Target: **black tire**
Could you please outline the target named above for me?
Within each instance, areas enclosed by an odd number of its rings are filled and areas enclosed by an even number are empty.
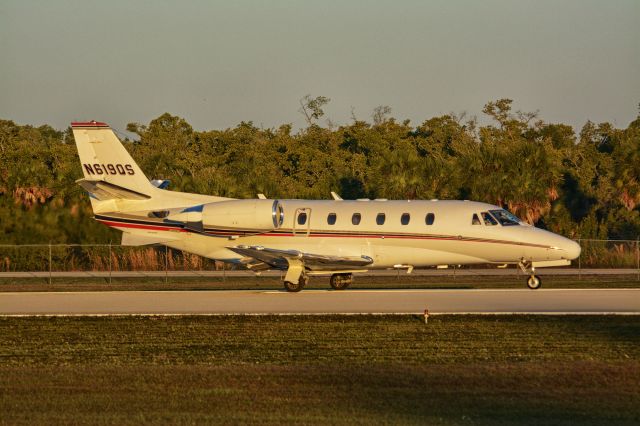
[[[300,282],[296,284],[288,281],[284,281],[284,286],[286,291],[289,292],[297,292],[301,291],[303,287],[300,283]]]
[[[304,288],[308,281],[308,277],[304,275],[303,275],[299,277],[297,285],[288,281],[284,281],[284,286],[286,291],[291,292],[299,292]]]
[[[527,278],[526,284],[529,289],[535,290],[540,288],[542,284],[542,281],[539,276],[535,275],[531,275],[531,276]]]
[[[349,287],[352,282],[352,274],[333,274],[330,279],[330,283],[331,287],[335,290],[343,290]]]

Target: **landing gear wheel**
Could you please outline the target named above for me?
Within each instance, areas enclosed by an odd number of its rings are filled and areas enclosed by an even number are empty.
[[[296,285],[295,283],[288,281],[284,281],[284,286],[287,292],[299,292],[304,288],[308,281],[308,277],[304,275],[303,275],[299,277],[298,282]]]
[[[535,275],[531,275],[527,280],[527,286],[531,289],[535,290],[541,287],[542,282],[539,276]]]
[[[333,274],[330,279],[330,283],[331,287],[335,290],[343,290],[347,288],[351,285],[353,279],[351,274]]]

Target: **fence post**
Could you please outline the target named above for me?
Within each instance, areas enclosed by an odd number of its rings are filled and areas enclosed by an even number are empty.
[[[639,235],[636,239],[636,270],[638,274],[637,278],[639,282],[640,280],[640,237]]]
[[[112,282],[112,248],[111,241],[109,241],[109,246],[108,244],[109,250],[109,283],[111,286]]]
[[[49,285],[52,285],[52,246],[50,241],[48,245],[49,253]]]
[[[165,245],[165,284],[168,284],[168,246]]]
[[[579,256],[578,259],[578,269],[579,280],[581,280],[581,266],[582,248]],[[578,244],[582,247],[581,241],[580,237],[578,240]]]

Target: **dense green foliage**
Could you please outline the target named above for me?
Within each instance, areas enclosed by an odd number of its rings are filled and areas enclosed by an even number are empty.
[[[577,136],[569,125],[544,123],[531,113],[514,112],[507,98],[488,103],[483,111],[491,121],[486,125],[452,115],[431,118],[416,126],[390,118],[388,106],[375,108],[371,123],[355,119],[350,125],[322,127],[316,123],[328,98],[307,98],[301,105],[309,126],[294,133],[290,124],[263,130],[247,121],[227,130],[196,131],[182,118],[165,114],[144,125],[132,123],[126,128],[140,137],[125,144],[149,178],[171,179],[171,189],[232,197],[255,197],[258,192],[273,197],[327,199],[332,190],[347,198],[429,199],[469,199],[500,204],[530,222],[574,238],[637,238],[640,232],[640,117],[623,130],[608,123],[596,124],[588,121]],[[71,130],[59,131],[48,126],[34,127],[0,119],[0,221],[3,231],[2,243],[79,243],[119,241],[118,234],[92,221],[88,199],[74,181],[82,176]]]

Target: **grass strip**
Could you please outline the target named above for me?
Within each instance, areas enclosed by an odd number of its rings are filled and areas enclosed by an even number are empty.
[[[138,424],[151,422],[181,424],[205,423],[296,424],[534,424],[638,424],[640,414],[640,317],[630,316],[441,316],[431,318],[426,326],[419,316],[342,316],[118,317],[49,317],[0,319],[0,424]]]

